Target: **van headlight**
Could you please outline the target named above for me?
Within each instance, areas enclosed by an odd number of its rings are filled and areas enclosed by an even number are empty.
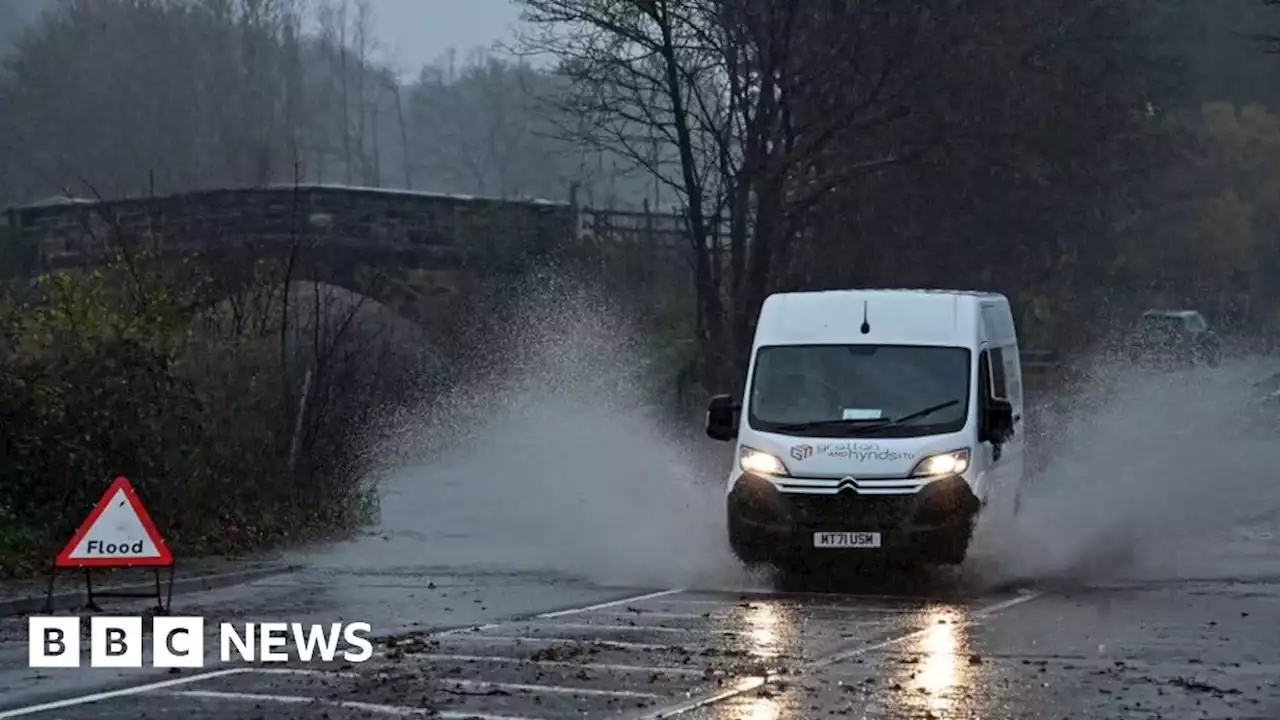
[[[915,467],[911,474],[912,477],[933,477],[947,475],[960,475],[968,469],[970,460],[970,450],[966,448],[949,452],[932,455],[921,460]]]
[[[767,475],[785,476],[790,475],[785,465],[777,456],[742,445],[740,452],[740,458],[739,463],[742,471]]]

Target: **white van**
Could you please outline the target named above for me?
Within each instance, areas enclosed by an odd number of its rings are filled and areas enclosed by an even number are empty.
[[[742,402],[723,394],[711,399],[705,426],[709,438],[738,443],[726,489],[729,541],[735,553],[745,563],[778,562],[815,552],[878,551],[944,565],[963,562],[978,515],[1018,512],[1023,470],[1021,363],[1015,327],[1007,298],[1000,294],[941,290],[849,290],[773,294],[764,302],[758,322]]]

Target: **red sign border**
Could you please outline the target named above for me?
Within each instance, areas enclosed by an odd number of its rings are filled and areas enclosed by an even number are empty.
[[[97,567],[155,567],[172,565],[174,561],[171,551],[162,537],[130,481],[125,476],[117,476],[69,542],[55,559],[55,566],[64,568]],[[138,517],[149,537],[160,553],[159,557],[131,558],[113,558],[109,557],[82,559],[73,559],[69,557],[106,509],[113,498],[120,490],[124,491],[127,500]]]

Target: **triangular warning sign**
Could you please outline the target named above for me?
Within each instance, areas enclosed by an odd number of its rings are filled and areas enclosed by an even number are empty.
[[[126,477],[117,477],[55,561],[57,567],[165,566],[173,563],[172,555],[130,482]]]

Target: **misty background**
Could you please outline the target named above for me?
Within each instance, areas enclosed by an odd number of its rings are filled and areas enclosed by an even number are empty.
[[[626,98],[628,78],[606,73],[600,57],[574,56],[574,33],[600,28],[559,10],[575,3],[545,3],[540,23],[523,22],[522,12],[540,5],[499,0],[210,0],[128,3],[69,0],[0,1],[0,103],[0,206],[22,205],[65,194],[109,199],[302,181],[512,198],[568,200],[593,208],[685,212],[692,194],[717,207],[688,218],[694,245],[721,231],[752,237],[770,270],[753,269],[733,303],[754,307],[767,289],[884,284],[981,285],[1010,295],[1034,345],[1074,346],[1097,340],[1096,328],[1123,322],[1145,306],[1196,306],[1214,321],[1255,335],[1280,321],[1266,279],[1280,270],[1280,254],[1267,242],[1280,220],[1258,176],[1278,172],[1275,63],[1260,35],[1275,30],[1280,12],[1260,0],[1132,0],[1097,8],[1046,0],[1020,5],[990,0],[929,21],[898,8],[901,48],[846,48],[850,77],[832,77],[866,112],[823,136],[820,154],[790,162],[798,168],[819,162],[874,169],[823,178],[785,223],[805,230],[773,251],[768,228],[733,217],[726,183],[708,184],[717,172],[742,181],[747,165],[730,168],[697,158],[698,187],[689,187],[669,120]],[[888,89],[873,95],[856,73],[872,78],[881,66]],[[699,126],[692,141],[702,154],[715,137]],[[1106,275],[1105,292],[1086,290],[1098,270]],[[723,332],[741,337],[749,312]],[[690,280],[704,289],[715,282],[705,273]],[[740,183],[740,191],[757,196],[759,183]],[[901,246],[887,253],[886,236]]]
[[[624,252],[565,238],[606,298],[524,300],[510,276],[493,274],[484,301],[450,309],[467,337],[409,327],[400,346],[387,351],[372,330],[354,340],[320,325],[448,315],[432,305],[417,315],[371,301],[378,283],[297,273],[295,250],[317,238],[262,243],[231,273],[202,256],[133,255],[133,237],[111,238],[101,268],[36,268],[9,262],[0,296],[0,417],[14,440],[0,451],[0,521],[0,573],[34,567],[66,507],[95,498],[97,477],[123,472],[134,478],[175,543],[196,553],[259,547],[363,527],[371,517],[364,477],[389,463],[427,463],[414,441],[467,414],[450,404],[459,389],[502,387],[502,374],[577,379],[511,391],[520,402],[493,419],[487,394],[469,405],[489,426],[526,428],[545,451],[546,527],[557,523],[559,502],[612,496],[583,486],[607,459],[573,448],[617,448],[663,415],[678,384],[681,422],[697,415],[707,396],[741,383],[759,304],[770,291],[868,286],[984,288],[1011,297],[1023,345],[1083,358],[1151,306],[1200,309],[1233,349],[1274,350],[1280,324],[1280,93],[1275,79],[1280,8],[1259,0],[995,0],[926,4],[693,0],[608,3],[568,0],[0,0],[0,209],[77,198],[142,199],[202,190],[316,183],[571,203],[574,208],[670,219],[660,247],[649,230],[630,233]],[[714,478],[655,432],[648,455],[669,455],[672,477]],[[611,356],[590,348],[624,346],[619,329],[599,318],[618,319],[645,347]],[[424,348],[463,377],[424,380]],[[481,438],[475,474],[516,472],[490,459]],[[573,407],[563,433],[547,420],[542,407]],[[405,269],[457,291],[446,269]],[[208,245],[241,248],[212,221]],[[427,471],[399,479],[428,489],[441,478]],[[644,409],[593,406],[600,394]],[[348,240],[352,268],[367,236]],[[532,332],[538,353],[522,352],[519,339]],[[582,327],[545,322],[555,316],[584,319]],[[529,356],[535,368],[494,367]],[[372,212],[368,234],[386,230]],[[684,441],[698,433],[673,423]]]
[[[652,180],[634,177],[622,160],[557,139],[556,123],[545,118],[545,100],[556,82],[515,53],[521,7],[507,0],[289,0],[285,2],[93,3],[52,0],[5,0],[0,3],[0,47],[6,65],[0,206],[22,204],[56,195],[117,197],[293,181],[295,150],[302,181],[517,198],[566,199],[573,182],[584,187],[584,199],[600,206],[636,206],[654,194]]]

